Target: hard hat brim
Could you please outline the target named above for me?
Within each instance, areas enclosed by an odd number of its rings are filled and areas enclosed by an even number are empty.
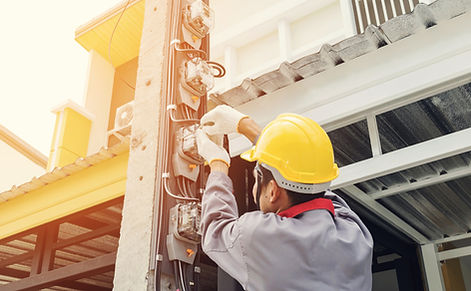
[[[247,161],[252,162],[256,161],[257,159],[254,157],[255,153],[255,146],[252,147],[252,148],[246,151],[241,154],[240,155],[241,158]]]

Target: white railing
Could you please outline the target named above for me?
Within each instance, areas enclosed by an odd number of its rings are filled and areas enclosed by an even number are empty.
[[[363,33],[368,25],[373,24],[378,26],[390,19],[405,14],[410,13],[418,3],[423,1],[415,0],[351,0],[354,14],[356,21],[356,26],[358,33]]]

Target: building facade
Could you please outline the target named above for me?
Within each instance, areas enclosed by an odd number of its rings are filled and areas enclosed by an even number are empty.
[[[208,98],[208,107],[226,103],[249,115],[263,126],[282,112],[294,112],[310,117],[324,127],[332,140],[340,175],[333,183],[333,190],[346,199],[368,226],[374,237],[373,290],[471,290],[471,192],[470,188],[471,114],[471,0],[405,1],[387,0],[257,1],[214,0],[210,4],[216,17],[210,40],[210,59],[225,66],[226,76],[217,80]],[[161,41],[149,39],[151,29],[165,34],[169,1],[130,0],[122,2],[76,30],[76,41],[90,52],[88,79],[83,104],[65,103],[54,111],[57,117],[47,172],[31,180],[27,177],[15,187],[0,194],[0,283],[0,290],[21,290],[47,288],[55,290],[150,290],[155,284],[153,263],[162,259],[155,253],[157,201],[155,168],[160,137],[141,128],[144,119],[153,116],[149,124],[158,124],[158,100],[164,77],[162,72],[156,78],[153,64],[144,62]],[[250,146],[245,137],[230,135],[229,146],[233,162],[231,172],[241,213],[252,210],[250,165],[236,156]],[[202,255],[198,265],[200,290],[238,290],[238,285]],[[162,290],[175,290],[171,275],[168,284],[158,283]],[[157,96],[146,107],[144,94]],[[139,158],[149,161],[136,166]]]

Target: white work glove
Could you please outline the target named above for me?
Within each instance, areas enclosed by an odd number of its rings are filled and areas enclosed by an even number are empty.
[[[196,138],[198,151],[199,155],[203,157],[210,165],[213,161],[217,160],[221,161],[227,164],[228,168],[230,165],[230,159],[229,155],[226,150],[222,147],[223,139],[223,135],[216,135],[209,137],[203,130],[199,129],[195,132]]]
[[[216,135],[221,135],[239,132],[238,127],[241,120],[248,117],[248,116],[226,105],[219,105],[212,110],[206,113],[201,119],[200,123],[202,128],[204,132],[211,136]]]

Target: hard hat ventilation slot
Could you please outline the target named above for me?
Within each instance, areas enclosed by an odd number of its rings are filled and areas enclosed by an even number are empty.
[[[272,173],[274,178],[278,185],[283,188],[292,191],[305,194],[313,194],[326,191],[330,187],[331,181],[325,183],[313,184],[299,183],[290,181],[283,177],[279,171],[275,168],[268,165],[264,163],[260,165],[267,169]]]
[[[292,184],[284,182],[285,181],[281,181],[281,183],[283,186],[287,186],[291,188],[295,188],[301,190],[305,190],[307,191],[311,189],[310,187],[304,187],[297,185]]]

